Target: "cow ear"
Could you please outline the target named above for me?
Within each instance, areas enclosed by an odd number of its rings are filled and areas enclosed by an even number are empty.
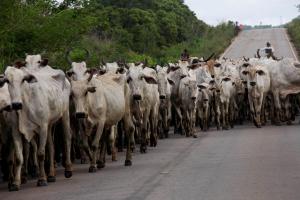
[[[228,77],[224,78],[222,80],[226,82],[232,80]]]
[[[144,80],[149,84],[159,84],[157,82],[153,77],[143,76]]]
[[[22,83],[26,81],[26,82],[30,83],[34,83],[38,81],[37,80],[36,77],[31,74],[27,74],[29,75],[26,75],[23,79]]]
[[[205,89],[207,88],[203,85],[198,85],[196,86],[200,89]]]
[[[185,78],[187,75],[181,75],[180,78],[181,79]]]
[[[246,75],[250,72],[246,71],[243,71],[242,74],[244,75]]]
[[[170,85],[174,85],[175,83],[171,80],[169,78],[167,79]]]
[[[248,63],[245,63],[241,66],[246,67],[247,67],[251,64]]]
[[[215,65],[213,66],[218,68],[222,65],[220,63],[216,63],[217,64],[213,64]]]
[[[193,70],[197,69],[200,65],[196,64],[191,64],[193,65],[188,66],[188,68]]]
[[[26,62],[24,61],[17,61],[17,63],[16,61],[14,65],[16,69],[17,68],[20,69],[21,67],[25,67],[26,66]]]
[[[257,70],[259,71],[255,72],[261,76],[265,75],[265,72],[262,70]]]
[[[71,70],[70,70],[66,72],[67,77],[71,78],[73,76],[74,72]]]
[[[42,59],[41,63],[40,61],[40,66],[44,66],[43,67],[48,65],[48,59],[46,58],[44,59]]]
[[[5,77],[0,77],[0,88],[1,88],[6,84],[4,83],[9,83],[8,79]]]
[[[119,67],[116,72],[117,74],[120,73],[118,74],[123,74],[127,71],[123,68],[125,67]]]
[[[87,91],[91,93],[95,93],[96,91],[96,87],[89,87],[88,86]]]

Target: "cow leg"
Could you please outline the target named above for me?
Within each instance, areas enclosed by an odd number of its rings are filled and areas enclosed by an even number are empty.
[[[275,125],[280,125],[280,117],[281,105],[280,103],[279,92],[277,91],[273,93],[274,98],[275,112],[274,110],[275,114]]]
[[[221,112],[220,105],[217,105],[215,108],[215,115],[217,127],[217,130],[220,130],[221,125],[220,120]]]
[[[89,172],[95,172],[97,168],[97,157],[98,153],[97,153],[98,151],[100,140],[104,130],[104,121],[99,121],[97,128],[97,130],[94,138],[92,144],[92,159],[91,164],[89,170]]]
[[[45,149],[47,140],[48,126],[46,123],[45,125],[41,126],[39,136],[39,144],[38,151],[39,169],[39,178],[37,184],[37,186],[47,186],[46,176],[45,169]]]
[[[39,167],[38,160],[38,154],[37,156],[38,149],[37,144],[35,138],[33,138],[30,143],[32,147],[32,152],[33,162],[33,166],[34,164],[32,171],[31,176],[35,178],[38,176]]]
[[[21,179],[21,183],[23,184],[27,183],[28,169],[29,155],[30,143],[28,142],[24,139],[23,142],[23,154],[24,162],[22,175]]]
[[[13,183],[10,185],[9,190],[10,191],[18,191],[20,187],[21,181],[21,171],[23,163],[23,143],[21,135],[18,131],[14,130],[13,132],[12,130],[13,138],[15,153],[15,168],[14,175],[15,175]]]
[[[175,111],[176,111],[175,113],[176,121],[175,119],[175,124],[174,129],[175,127],[174,133],[176,134],[177,132],[178,134],[180,127],[182,132],[183,131],[182,122],[182,116],[181,112],[180,107],[174,105]]]
[[[108,137],[110,133],[109,134],[107,130],[104,130],[104,132],[101,137],[100,141],[99,145],[100,144],[99,148],[97,150],[97,154],[99,157],[98,161],[97,162],[97,168],[100,169],[104,168],[105,166],[105,157],[107,150],[107,137]],[[111,130],[112,129],[108,130],[111,131]]]
[[[55,174],[54,157],[54,146],[52,134],[52,125],[49,125],[48,129],[49,133],[48,131],[47,145],[46,145],[48,149],[49,153],[50,167],[49,173],[47,179],[48,182],[55,182],[56,180]]]
[[[146,153],[147,151],[147,142],[148,126],[148,121],[150,113],[149,109],[145,110],[143,117],[143,121],[141,131],[141,139],[140,152],[142,153]]]
[[[165,138],[168,138],[169,127],[168,123],[169,125],[168,120],[168,112],[167,108],[164,108],[163,117],[162,115],[163,130]]]
[[[8,149],[7,161],[8,169],[8,185],[8,189],[11,190],[11,187],[18,188],[13,190],[17,191],[18,189],[19,191],[19,187],[13,186],[13,185],[15,178],[14,168],[15,166],[15,150],[12,137],[7,142],[6,144]]]
[[[126,153],[125,166],[131,166],[132,164],[132,150],[131,152],[132,146],[130,145],[135,145],[133,141],[132,143],[132,139],[134,142],[134,137],[135,127],[133,123],[132,118],[129,113],[129,116],[124,117],[124,124],[125,132],[127,136],[127,148]]]
[[[109,139],[110,141],[111,150],[112,154],[112,161],[117,161],[116,154],[116,149],[115,145],[117,130],[117,126],[115,125],[111,127],[111,131]]]
[[[66,178],[70,178],[72,175],[72,169],[71,154],[71,150],[72,136],[71,132],[70,123],[69,111],[67,110],[64,114],[62,118],[63,127],[64,131],[65,155],[65,170],[64,174]]]

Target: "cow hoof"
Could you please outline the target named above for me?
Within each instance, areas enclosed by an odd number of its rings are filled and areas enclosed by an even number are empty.
[[[292,123],[293,122],[289,121],[288,120],[287,125],[292,125]]]
[[[140,153],[147,153],[147,147],[145,146],[141,146],[140,149]]]
[[[8,188],[10,192],[17,191],[19,191],[20,187],[18,185],[14,184],[9,184]]]
[[[90,166],[89,169],[89,173],[95,173],[97,170],[97,168],[93,166]]]
[[[197,135],[193,135],[193,138],[198,138],[198,136]]]
[[[277,122],[274,123],[275,126],[281,126],[281,123],[277,121]]]
[[[38,180],[37,182],[37,186],[40,187],[47,186],[48,185],[46,180]]]
[[[48,176],[47,178],[47,182],[56,182],[56,177],[54,176]]]
[[[64,172],[65,178],[71,178],[72,176],[72,171],[66,171]]]
[[[34,166],[32,168],[32,172],[30,174],[32,178],[38,178],[38,172],[37,174],[38,170],[38,167]]]
[[[130,160],[125,160],[125,166],[132,166],[132,161]]]
[[[123,148],[118,148],[118,152],[123,152]]]
[[[101,161],[98,161],[97,164],[97,168],[100,169],[104,168],[105,167],[105,163]]]
[[[257,125],[257,128],[262,128],[262,126],[261,125]]]
[[[27,176],[22,176],[21,179],[21,184],[26,184],[27,182]]]

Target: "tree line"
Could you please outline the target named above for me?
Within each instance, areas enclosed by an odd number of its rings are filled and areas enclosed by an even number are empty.
[[[65,52],[73,47],[72,59],[77,60],[83,59],[84,52],[80,49],[88,49],[91,53],[89,60],[89,66],[97,66],[102,60],[107,61],[125,60],[129,62],[140,61],[146,59],[151,63],[164,63],[174,61],[178,59],[181,51],[185,48],[189,50],[191,55],[200,56],[207,56],[213,52],[220,55],[229,44],[234,35],[234,22],[227,22],[213,27],[198,19],[192,11],[184,4],[183,0],[65,0],[61,2],[54,0],[0,0],[0,66],[2,70],[14,61],[25,57],[25,53],[32,54],[41,53],[51,61],[51,65],[65,69],[69,67],[65,59]]]

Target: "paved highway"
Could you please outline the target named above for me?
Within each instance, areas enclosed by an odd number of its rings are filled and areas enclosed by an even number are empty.
[[[296,122],[291,126],[267,126],[257,130],[252,124],[236,127],[228,131],[217,131],[213,129],[206,133],[199,132],[196,139],[173,135],[168,140],[160,140],[157,148],[149,148],[148,154],[142,155],[136,151],[133,158],[133,166],[124,168],[124,154],[118,154],[118,161],[113,163],[108,160],[105,168],[93,174],[88,173],[88,165],[75,165],[74,176],[70,179],[64,179],[62,169],[58,169],[57,182],[41,188],[36,187],[36,181],[32,180],[21,188],[19,192],[8,193],[6,184],[0,184],[0,200],[7,200],[128,200],[234,200],[300,200],[300,125]],[[230,57],[239,57],[241,52],[234,48],[244,49],[243,55],[250,57],[257,48],[264,45],[265,41],[272,41],[279,55],[293,56],[293,53],[289,52],[289,43],[283,38],[284,29],[269,29],[265,30],[243,32],[228,50],[225,56]],[[278,44],[285,47],[286,51],[280,51]],[[238,46],[237,41],[241,41]],[[252,39],[247,41],[246,38]]]
[[[286,29],[282,28],[274,28],[272,29],[258,29],[242,31],[239,36],[235,39],[231,45],[225,52],[223,56],[230,58],[241,58],[244,56],[248,57],[252,57],[256,54],[256,50],[260,48],[265,47],[267,40],[271,43],[275,50],[275,54],[278,58],[285,57],[293,58],[297,60],[297,57],[286,33]]]

